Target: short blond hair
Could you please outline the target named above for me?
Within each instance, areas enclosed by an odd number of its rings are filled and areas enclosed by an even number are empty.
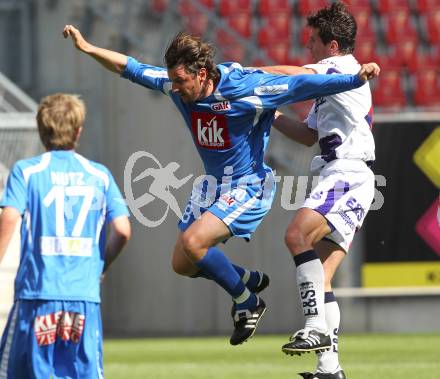
[[[86,112],[86,108],[84,103],[78,95],[61,93],[57,93],[44,97],[41,101],[38,108],[37,119],[38,129],[41,141],[47,150],[70,150],[75,148],[77,143],[79,129],[83,126]]]

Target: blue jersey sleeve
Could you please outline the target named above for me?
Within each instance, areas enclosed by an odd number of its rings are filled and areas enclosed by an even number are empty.
[[[257,69],[244,69],[240,66],[236,64],[227,66],[223,63],[219,68],[224,72],[230,72],[223,86],[223,92],[226,98],[241,98],[251,96],[258,96],[264,108],[276,108],[285,104],[303,101],[331,95],[360,87],[365,84],[358,75],[334,74],[330,75],[320,74],[306,74],[293,76],[269,74]]]
[[[106,222],[111,222],[114,218],[125,215],[129,215],[128,209],[120,191],[113,177],[110,172],[108,172],[109,178],[109,186],[106,195]]]
[[[303,101],[331,95],[360,87],[366,83],[356,75],[335,74],[331,75],[309,74],[294,76],[287,76],[265,75],[263,74],[259,80],[259,85],[254,88],[254,94],[260,97],[264,107],[270,108],[274,108],[285,104]]]
[[[169,80],[167,70],[164,68],[141,63],[132,57],[128,57],[127,65],[124,71],[121,76],[150,89],[156,90],[160,90],[166,94],[171,90],[171,81]]]
[[[0,207],[13,207],[23,214],[27,206],[27,186],[23,174],[22,169],[18,163],[13,166],[13,167],[8,178],[6,187],[5,188],[2,199],[0,203]]]

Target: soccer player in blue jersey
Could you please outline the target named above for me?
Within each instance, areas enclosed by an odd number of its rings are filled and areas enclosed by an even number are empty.
[[[16,225],[21,220],[21,249],[20,262],[15,282],[15,298],[0,345],[0,377],[10,379],[51,378],[103,378],[102,343],[102,330],[100,310],[100,282],[102,277],[119,254],[130,237],[130,226],[127,209],[120,192],[109,170],[102,165],[91,161],[75,152],[85,118],[85,105],[77,95],[55,94],[43,99],[38,108],[37,119],[40,138],[46,150],[44,154],[17,162],[12,168],[0,205],[3,209],[0,218],[0,263],[12,236]],[[109,224],[110,235],[106,239],[105,224]]]
[[[215,64],[213,47],[199,38],[182,32],[175,37],[167,48],[164,59],[166,68],[148,65],[119,53],[94,46],[86,41],[75,27],[68,25],[64,29],[64,36],[72,38],[76,48],[92,57],[108,69],[132,81],[150,89],[158,90],[169,96],[181,113],[205,167],[207,180],[199,186],[195,186],[183,216],[179,223],[180,231],[173,254],[173,268],[176,273],[190,277],[202,277],[214,280],[233,298],[234,330],[229,342],[233,345],[241,344],[253,335],[258,323],[267,308],[264,301],[256,294],[265,288],[264,275],[256,271],[251,272],[233,264],[216,245],[233,236],[249,239],[271,206],[275,189],[272,171],[264,162],[263,158],[268,142],[271,125],[277,106],[336,93],[363,86],[366,80],[377,75],[378,67],[373,64],[364,65],[357,75],[322,75],[280,76],[267,74],[257,70],[249,70],[236,63]],[[211,197],[209,191],[214,180],[214,190]]]

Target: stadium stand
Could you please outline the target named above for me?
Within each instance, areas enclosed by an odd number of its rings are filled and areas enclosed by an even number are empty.
[[[386,107],[398,109],[407,106],[406,96],[402,84],[401,76],[401,72],[398,70],[388,69],[390,70],[383,71],[375,84],[375,88],[373,90],[373,99],[374,103]]]
[[[440,107],[440,90],[438,70],[432,68],[428,69],[421,70],[415,73],[414,80],[415,81],[414,86],[413,98],[415,105],[425,107]]]
[[[423,75],[419,72],[428,68],[430,78],[433,70],[438,73],[433,80],[437,86],[427,85],[427,90],[438,87],[440,59],[440,0],[346,0],[358,23],[358,38],[354,54],[360,62],[377,61],[384,71],[391,70],[376,83],[374,91],[376,108],[385,110],[400,107],[414,108],[432,106],[435,97],[425,95],[419,84]],[[237,60],[249,65],[292,64],[300,65],[310,62],[310,56],[306,47],[309,34],[306,25],[306,16],[315,10],[327,4],[327,0],[179,0],[179,13],[183,19],[183,25],[191,32],[210,37],[218,44],[220,57],[225,60]],[[154,9],[164,11],[172,5],[168,0],[152,0]],[[210,25],[208,15],[209,11],[211,16],[219,20],[219,24]],[[247,42],[243,43],[237,36],[243,37]]]

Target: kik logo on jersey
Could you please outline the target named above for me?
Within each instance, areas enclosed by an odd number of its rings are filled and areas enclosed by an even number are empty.
[[[226,149],[230,147],[230,138],[227,123],[226,116],[221,114],[214,114],[202,112],[191,112],[191,121],[193,134],[199,146],[210,149]]]

